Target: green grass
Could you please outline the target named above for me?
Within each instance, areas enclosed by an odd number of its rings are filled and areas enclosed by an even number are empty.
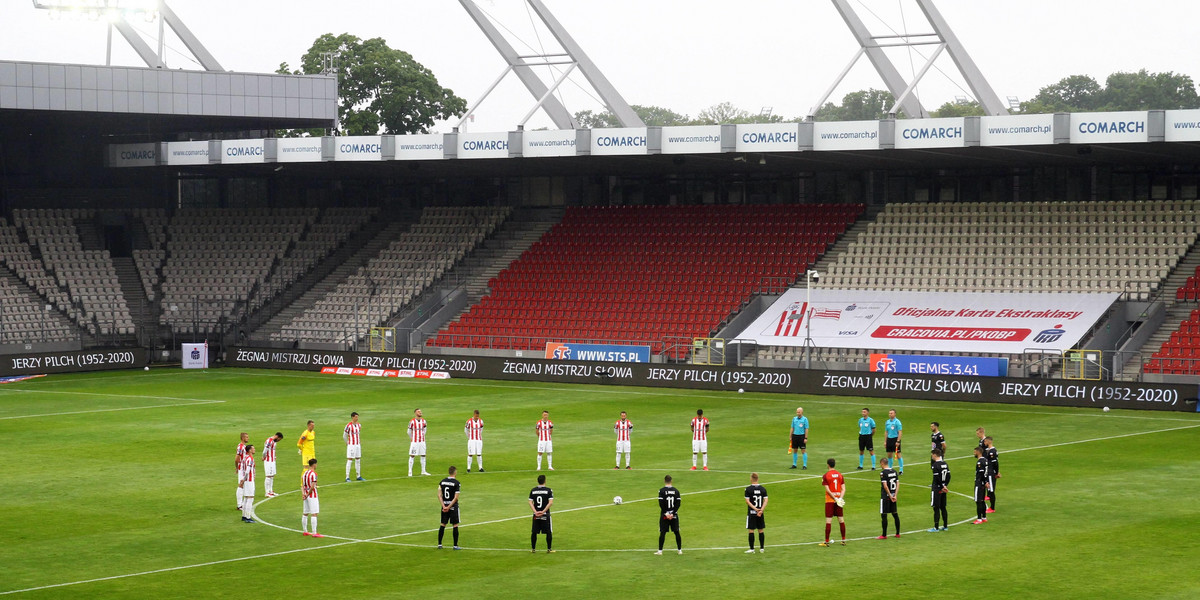
[[[171,598],[261,596],[428,598],[449,592],[463,598],[550,597],[813,597],[919,598],[985,595],[990,598],[1198,597],[1200,578],[1195,577],[1199,415],[976,404],[457,380],[438,382],[341,377],[305,373],[224,369],[205,372],[161,371],[54,376],[0,387],[0,436],[8,450],[7,468],[0,472],[0,593],[49,586],[21,596]],[[940,420],[949,443],[954,492],[970,494],[975,427],[985,425],[1002,453],[998,511],[985,526],[956,525],[946,533],[928,534],[928,424]],[[869,405],[880,424],[893,406],[906,426],[907,465],[900,498],[903,538],[879,541],[878,478],[857,470],[856,421],[860,407]],[[283,431],[276,489],[284,494],[257,507],[263,525],[242,525],[234,508],[233,454],[239,431],[248,431],[255,446],[276,430]],[[529,555],[527,491],[535,482],[534,423],[545,408],[555,423],[555,472],[547,474],[556,495],[555,555]],[[299,460],[293,444],[309,418],[317,422],[324,540],[300,537]],[[436,483],[450,464],[458,465],[463,486],[463,552],[436,551]],[[815,547],[824,532],[820,475],[832,455],[848,478],[848,547]],[[650,499],[669,472],[684,495],[681,516],[685,554],[655,556],[657,507]],[[746,556],[742,490],[755,469],[769,490],[767,554]],[[418,406],[429,421],[429,468],[436,476],[407,478],[405,425]],[[341,431],[351,409],[362,413],[366,483],[342,484],[345,463]],[[796,405],[803,405],[812,423],[809,470],[790,470],[785,435]],[[711,418],[710,472],[691,472],[688,424],[697,407]],[[476,408],[485,421],[485,473],[463,473],[465,446],[462,425]],[[634,471],[613,471],[613,422],[624,409],[634,423]],[[973,515],[974,503],[959,494],[950,500],[951,521],[960,522]]]

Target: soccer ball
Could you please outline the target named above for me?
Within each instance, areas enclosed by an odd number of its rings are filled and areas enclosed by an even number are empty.
[[[1102,408],[1103,412],[1109,412],[1110,410],[1110,408],[1106,406]]]
[[[613,498],[613,503],[617,505],[619,505],[623,503],[622,497],[618,495]]]
[[[744,393],[745,390],[743,388],[739,388],[738,391],[738,393]]]
[[[149,366],[145,366],[144,369],[145,371],[149,371],[150,370]]]

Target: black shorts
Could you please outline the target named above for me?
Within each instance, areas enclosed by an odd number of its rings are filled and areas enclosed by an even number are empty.
[[[747,521],[746,528],[749,530],[758,530],[765,529],[765,512],[763,516],[753,515],[748,515],[746,521]]]
[[[679,533],[679,519],[678,515],[676,515],[671,519],[660,518],[660,532],[664,533],[670,531],[675,533]]]
[[[448,511],[440,512],[441,518],[440,522],[443,526],[447,524],[458,525],[460,521],[459,510],[456,504],[456,506]]]
[[[888,498],[882,498],[880,501],[880,510],[881,514],[896,513],[897,511],[897,503],[893,501]]]
[[[866,450],[873,451],[873,434],[859,434],[859,448],[860,452]]]
[[[977,484],[974,489],[974,494],[973,499],[977,502],[983,502],[988,495],[988,490],[985,485],[981,484]]]
[[[900,452],[900,438],[886,438],[885,444],[886,452],[891,453]]]
[[[947,497],[949,494],[940,493],[937,491],[931,489],[931,506],[934,508],[946,508],[947,504]]]
[[[543,519],[534,518],[532,522],[532,533],[535,535],[541,533],[547,534],[552,533],[552,520],[548,517]]]
[[[791,436],[791,441],[790,441],[792,449],[806,449],[806,435],[798,435],[793,433]]]

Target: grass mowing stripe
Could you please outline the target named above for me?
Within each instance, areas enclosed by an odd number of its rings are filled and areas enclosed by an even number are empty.
[[[85,410],[79,411],[72,411],[26,415],[5,416],[0,418],[0,420],[6,420],[71,415],[124,411],[176,407],[199,406],[224,403],[226,401],[218,400],[197,400],[192,402],[130,407]],[[90,394],[93,395],[101,395],[114,396],[110,394]],[[89,393],[80,393],[85,395]]]

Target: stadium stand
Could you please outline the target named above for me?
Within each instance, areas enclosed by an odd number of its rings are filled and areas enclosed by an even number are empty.
[[[46,310],[46,301],[18,277],[14,265],[22,264],[31,272],[36,262],[29,253],[29,248],[18,239],[15,229],[4,218],[0,218],[0,254],[7,269],[0,269],[0,343],[39,341],[62,341],[76,338],[78,333],[62,313],[56,310]]]
[[[863,211],[863,205],[586,207],[569,208],[563,220],[490,283],[492,292],[426,344],[430,346],[540,350],[549,342],[597,342],[650,344],[653,352],[682,358],[695,336],[705,336],[755,292],[787,287],[832,244]]]
[[[1131,201],[889,204],[826,270],[820,286],[835,289],[880,289],[929,291],[1056,292],[1120,292],[1126,300],[1149,300],[1200,233],[1200,203],[1194,200]],[[887,349],[816,349],[814,359],[864,363],[870,353]],[[767,347],[759,350],[759,358],[783,361],[799,361],[804,349],[795,347]]]
[[[347,340],[348,330],[360,336],[365,328],[381,323],[419,294],[495,230],[511,213],[511,207],[427,207],[422,212],[420,220],[310,307],[295,317],[277,333],[269,334],[272,340],[299,340],[317,342],[341,342]]]

